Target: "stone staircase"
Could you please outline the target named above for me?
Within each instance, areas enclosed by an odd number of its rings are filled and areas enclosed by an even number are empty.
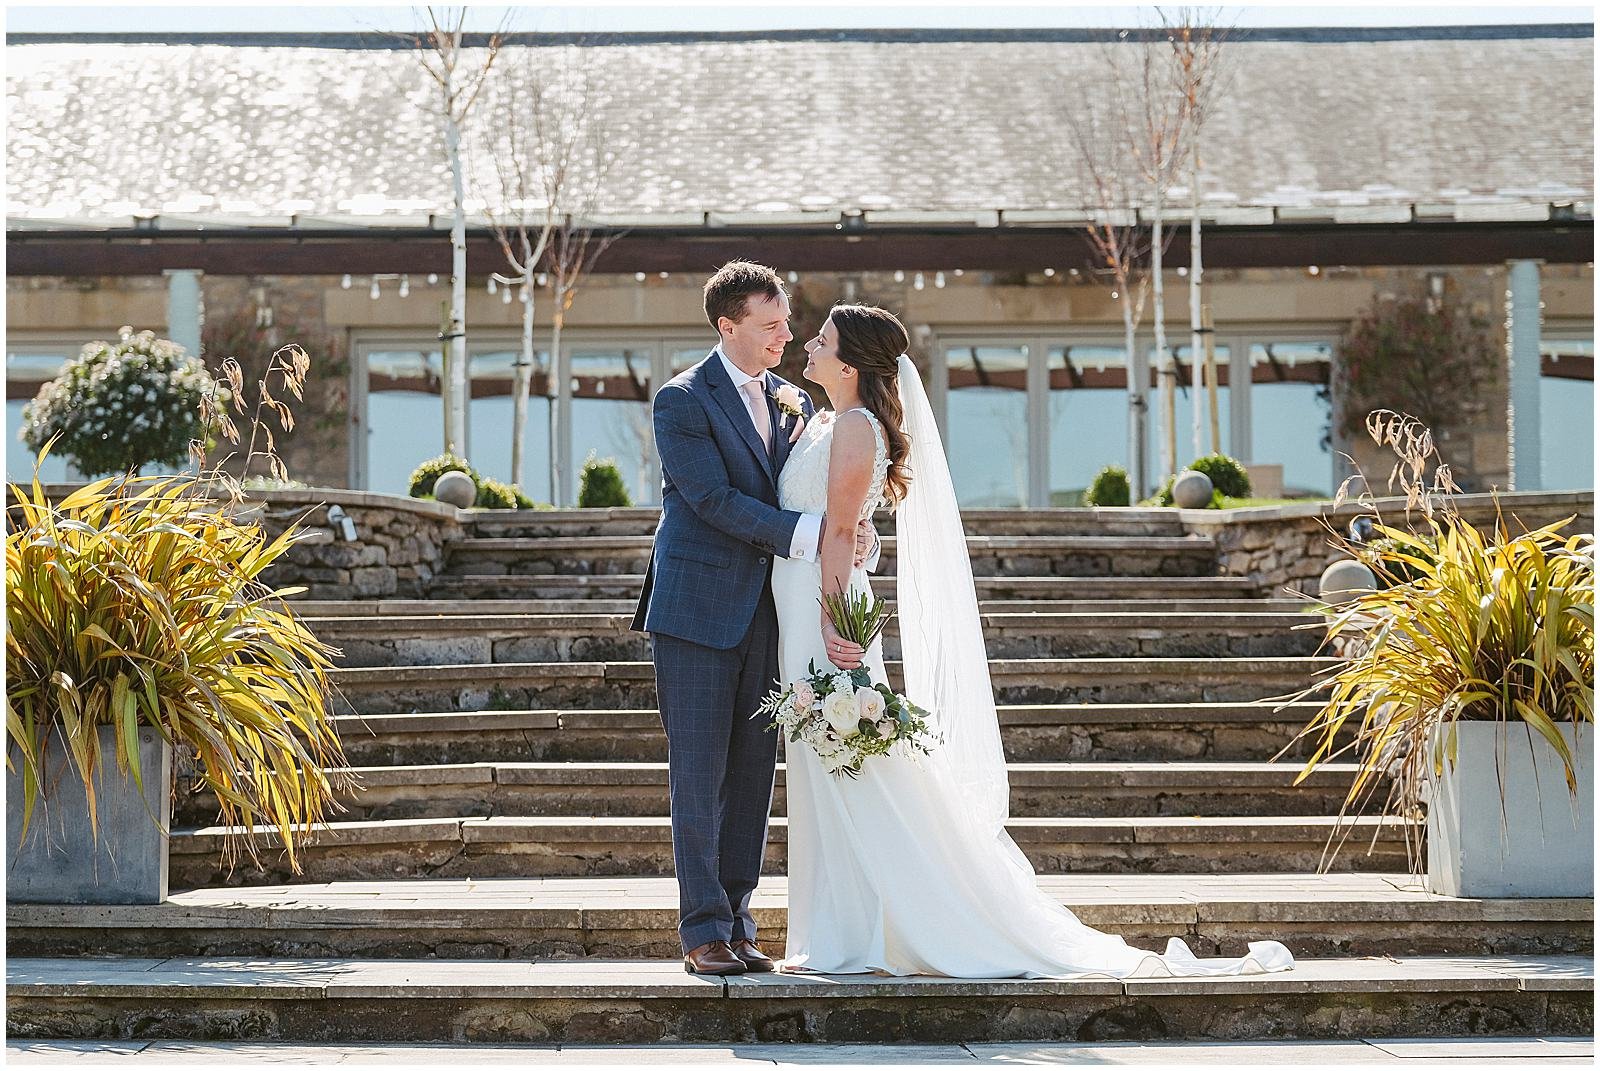
[[[336,678],[341,735],[360,782],[328,827],[312,835],[299,876],[270,848],[259,866],[222,867],[213,801],[186,792],[175,813],[169,902],[152,908],[9,907],[9,1021],[16,1036],[139,1035],[389,1040],[809,1040],[1332,1036],[1589,1033],[1591,901],[1466,901],[1430,895],[1405,873],[1404,829],[1397,821],[1359,820],[1329,873],[1317,874],[1351,772],[1331,766],[1297,786],[1296,736],[1316,705],[1260,702],[1304,689],[1332,660],[1318,656],[1317,617],[1239,577],[1220,576],[1212,540],[1187,534],[1172,510],[981,511],[965,514],[1011,780],[1013,835],[1049,891],[1091,923],[1152,947],[1178,935],[1203,954],[1239,955],[1248,939],[1280,938],[1303,960],[1293,975],[1220,980],[1048,981],[692,979],[678,970],[665,759],[647,642],[628,628],[657,515],[638,509],[472,516],[426,599],[301,602],[316,634],[344,651]],[[785,830],[781,763],[758,918],[770,947],[782,948]],[[892,598],[893,524],[885,518],[881,589]],[[101,973],[72,970],[77,956],[113,957]],[[885,649],[898,684],[898,637],[891,627]]]

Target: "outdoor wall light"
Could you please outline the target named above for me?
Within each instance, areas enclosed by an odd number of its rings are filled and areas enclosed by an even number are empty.
[[[352,519],[339,504],[334,504],[328,507],[327,520],[330,526],[336,527],[346,542],[356,541],[358,537],[356,528]]]

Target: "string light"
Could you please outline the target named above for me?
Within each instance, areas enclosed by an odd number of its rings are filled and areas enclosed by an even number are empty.
[[[439,277],[437,273],[429,273],[427,276],[427,281],[430,286],[437,285]]]
[[[374,277],[371,284],[369,295],[372,300],[380,299],[381,293],[379,281]]]
[[[893,278],[896,283],[904,283],[905,279],[905,272],[902,270],[895,270]]]
[[[941,271],[936,273],[935,278],[935,288],[944,288],[946,284],[946,279],[944,273]]]
[[[1043,271],[1044,276],[1047,278],[1053,278],[1056,273],[1055,269],[1052,267],[1046,267]]]
[[[497,293],[497,283],[495,275],[491,275],[487,281],[487,290],[488,294],[493,295]]]
[[[343,274],[341,282],[341,287],[346,290],[351,289],[353,282],[351,274]]]
[[[925,282],[923,273],[919,272],[914,276],[913,283],[913,289],[920,291],[925,288]]]
[[[402,274],[398,291],[399,298],[408,298],[410,291],[409,275]]]
[[[636,272],[634,277],[637,283],[644,283],[646,279],[646,273],[642,271]]]

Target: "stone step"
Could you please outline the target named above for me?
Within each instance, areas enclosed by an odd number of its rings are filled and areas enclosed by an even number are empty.
[[[617,957],[673,959],[677,954],[678,889],[672,878],[427,879],[191,890],[155,906],[7,905],[8,956],[202,956],[516,959]],[[1138,946],[1161,948],[1169,936],[1184,939],[1198,956],[1243,956],[1250,940],[1279,939],[1300,958],[1321,956],[1579,954],[1592,953],[1592,899],[1491,900],[1461,899],[1430,894],[1415,877],[1375,874],[1271,874],[1187,875],[1042,875],[1039,886],[1090,926],[1121,935]],[[787,917],[787,879],[769,876],[759,886],[751,903],[763,943],[776,952],[783,949]]]
[[[1012,814],[1019,817],[1103,817],[1317,815],[1338,813],[1356,773],[1355,764],[1332,763],[1319,768],[1305,783],[1295,785],[1298,763],[1159,762],[1155,763],[1059,762],[1008,764]],[[596,817],[668,816],[668,770],[666,762],[498,762],[350,767],[360,783],[339,796],[341,821],[497,816]],[[216,799],[209,794],[182,794],[178,798],[172,821],[179,826],[206,826],[219,820]],[[778,763],[772,814],[785,815],[785,764]]]
[[[631,630],[632,612],[620,614],[556,614],[400,615],[308,617],[304,621],[320,639],[341,649],[340,665],[352,667],[541,661],[648,660],[652,656],[648,636]],[[1321,616],[1301,613],[1201,613],[1177,615],[1128,610],[1118,613],[986,613],[982,619],[986,650],[994,658],[1275,656],[1315,654],[1325,634]],[[886,658],[900,658],[899,619],[891,619],[883,640]]]
[[[1294,741],[1318,708],[1316,703],[1288,704],[1278,711],[1270,704],[1224,703],[1161,704],[1090,703],[1086,704],[1001,706],[997,711],[1006,755],[1013,761],[1069,761],[1149,762],[1178,760],[1267,761],[1287,746],[1294,757],[1306,755],[1306,742]],[[656,710],[550,710],[494,710],[348,715],[336,718],[348,761],[358,765],[379,766],[508,761],[665,762],[666,742]]]
[[[339,617],[444,616],[587,614],[633,614],[638,599],[568,598],[497,599],[395,599],[293,599],[290,603],[297,614],[309,618]],[[978,604],[981,613],[1071,613],[1094,614],[1133,612],[1148,614],[1305,614],[1309,609],[1305,599],[1219,598],[1119,600],[1115,599],[988,599]],[[892,611],[897,606],[891,597],[889,604]]]
[[[969,536],[966,542],[974,576],[1162,577],[1216,575],[1216,544],[1209,536],[1038,535]],[[653,539],[647,536],[582,536],[574,537],[465,538],[444,543],[447,574],[568,575],[643,573],[650,561]],[[889,576],[895,573],[896,537],[884,536],[876,575]]]
[[[7,1025],[10,1038],[145,1037],[279,1041],[631,1043],[686,1042],[959,1042],[1037,1040],[1322,1038],[1504,1036],[1588,1036],[1593,1028],[1593,969],[1586,957],[1454,956],[1304,959],[1292,971],[1227,978],[980,980],[767,974],[726,979],[686,975],[677,960],[540,961],[291,959],[262,961],[222,958],[12,959],[7,962]]]
[[[527,661],[334,669],[328,674],[336,689],[335,712],[394,713],[425,710],[528,709],[554,706],[599,709],[656,706],[654,667],[649,661],[608,661],[558,662]],[[1339,664],[1333,657],[1279,657],[996,659],[989,666],[997,703],[1166,702],[1252,701],[1294,693],[1312,683],[1316,674]],[[901,688],[900,663],[886,665],[892,687]]]
[[[1080,600],[1188,599],[1197,598],[1248,597],[1258,594],[1256,583],[1247,577],[1207,576],[1148,577],[1142,576],[1089,577],[1063,576],[975,577],[975,589],[979,600]],[[637,574],[539,575],[484,575],[468,574],[437,576],[430,582],[429,595],[443,599],[638,599],[644,574]],[[894,598],[894,577],[875,577],[873,587],[882,598]]]
[[[309,833],[300,856],[305,872],[294,876],[281,852],[267,847],[278,834],[268,827],[256,827],[262,842],[261,866],[242,861],[229,873],[220,859],[227,826],[174,831],[170,843],[169,878],[174,889],[402,877],[517,877],[663,875],[672,873],[670,826],[667,818],[468,817],[330,823]],[[1267,817],[1013,818],[1007,828],[1040,873],[1159,873],[1304,872],[1318,869],[1337,819],[1319,816]],[[1361,817],[1348,820],[1349,843],[1331,862],[1336,871],[1400,872],[1406,870],[1405,823],[1392,818]],[[787,822],[776,818],[770,824],[765,873],[784,873]]]
[[[1029,510],[1025,509],[964,509],[961,514],[966,533],[973,535],[1086,535],[1181,536],[1186,531],[1175,509],[1118,507]],[[659,520],[660,508],[641,508],[502,511],[461,514],[462,527],[476,537],[544,537],[618,535],[653,535]],[[879,532],[887,535],[895,532],[896,515],[882,510],[873,519]]]

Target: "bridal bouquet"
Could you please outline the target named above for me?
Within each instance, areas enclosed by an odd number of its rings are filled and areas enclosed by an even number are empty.
[[[810,747],[831,774],[857,777],[867,756],[885,754],[913,758],[932,751],[937,742],[927,723],[927,712],[882,684],[872,684],[867,669],[818,671],[814,662],[808,665],[808,675],[767,697],[755,715],[771,718],[769,728],[781,731],[789,744],[803,743]]]

